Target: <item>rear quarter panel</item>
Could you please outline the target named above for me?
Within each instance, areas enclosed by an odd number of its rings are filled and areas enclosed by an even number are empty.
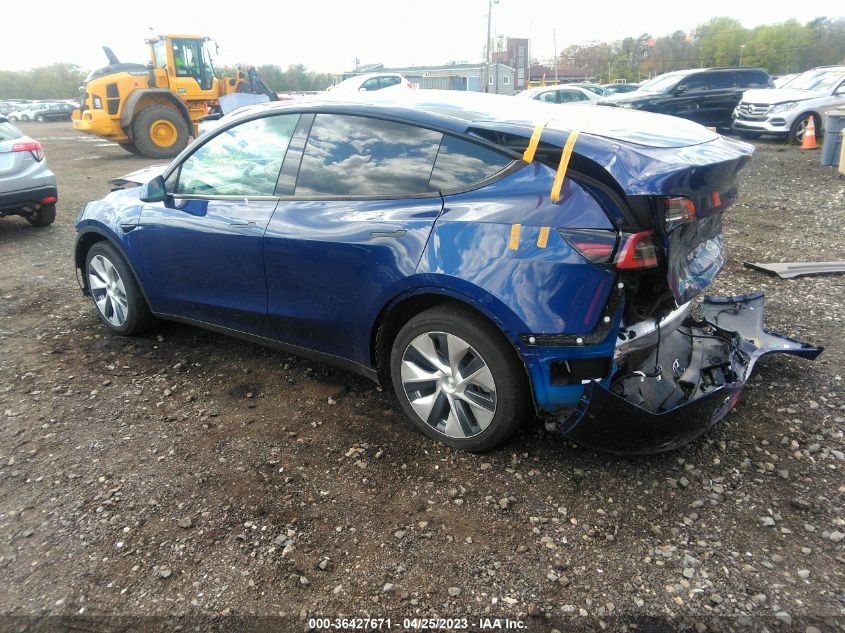
[[[481,189],[444,197],[444,211],[436,223],[417,270],[417,277],[423,283],[452,287],[472,296],[495,316],[500,325],[514,342],[521,333],[584,333],[592,330],[600,317],[613,283],[613,273],[590,264],[557,234],[556,228],[613,228],[600,204],[581,186],[569,178],[565,180],[560,202],[553,202],[550,197],[554,171],[536,161]]]

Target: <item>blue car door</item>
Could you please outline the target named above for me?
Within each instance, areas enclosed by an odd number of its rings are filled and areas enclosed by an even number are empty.
[[[238,123],[197,142],[199,147],[186,157],[167,177],[168,199],[163,203],[144,204],[137,229],[139,247],[142,253],[144,285],[155,312],[264,337],[275,337],[267,313],[267,296],[263,252],[263,236],[278,201],[275,188],[283,160],[299,118],[298,114],[265,115]]]
[[[317,114],[309,131],[306,125],[301,141],[301,167],[293,145],[279,182],[280,188],[295,186],[294,194],[281,199],[266,231],[265,252],[269,315],[282,342],[369,364],[370,327],[387,298],[399,293],[416,268],[433,225],[442,208],[442,197],[428,182],[443,134],[435,131],[401,123],[351,115]]]

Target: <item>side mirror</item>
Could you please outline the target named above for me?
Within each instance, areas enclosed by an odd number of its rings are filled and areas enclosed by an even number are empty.
[[[673,94],[678,95],[685,94],[688,90],[689,89],[685,86],[679,86],[681,85],[674,87]]]
[[[168,196],[166,191],[165,182],[163,176],[159,175],[149,182],[142,186],[142,190],[140,196],[140,200],[143,202],[150,203],[165,202]]]

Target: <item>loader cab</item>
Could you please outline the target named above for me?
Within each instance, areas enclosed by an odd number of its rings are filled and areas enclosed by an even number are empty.
[[[216,46],[210,38],[199,36],[167,35],[148,40],[151,51],[151,60],[156,87],[168,87],[177,92],[182,99],[189,100],[213,99],[218,96],[217,80],[214,75],[214,70],[211,51]]]

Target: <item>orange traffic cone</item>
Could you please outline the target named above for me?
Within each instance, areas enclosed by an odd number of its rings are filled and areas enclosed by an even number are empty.
[[[806,127],[802,139],[801,149],[817,149],[814,118],[811,114],[808,118]]]

